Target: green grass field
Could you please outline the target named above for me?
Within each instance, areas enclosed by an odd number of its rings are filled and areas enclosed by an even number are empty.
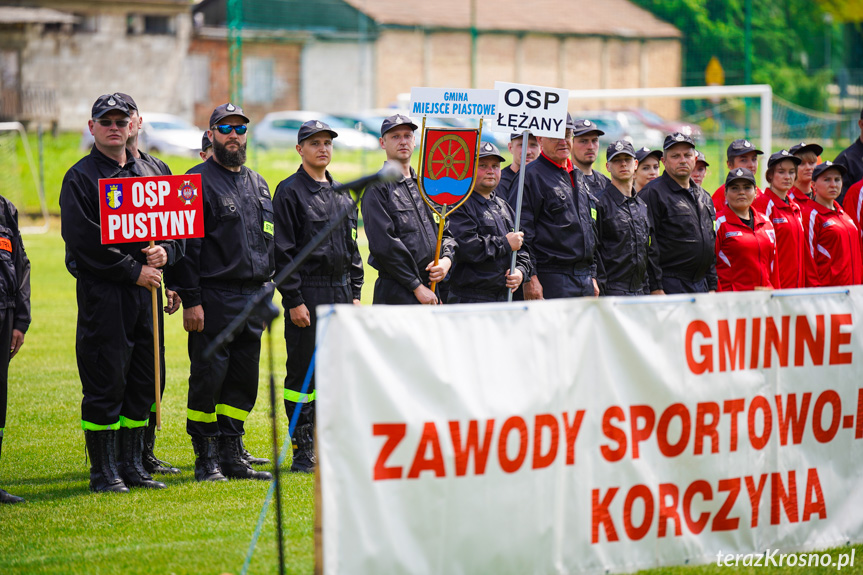
[[[51,233],[24,237],[32,265],[32,295],[33,323],[22,350],[10,365],[9,412],[0,467],[0,486],[27,499],[26,504],[0,507],[0,574],[214,574],[239,573],[269,484],[261,482],[195,483],[192,472],[194,457],[184,426],[188,365],[185,336],[179,315],[166,319],[167,387],[164,399],[163,429],[157,442],[157,454],[184,470],[180,476],[164,478],[169,488],[158,492],[137,490],[125,495],[90,494],[80,414],[81,389],[74,354],[76,308],[74,282],[63,266],[63,243],[59,233],[59,221],[54,219]],[[311,574],[314,564],[313,523],[313,478],[288,473],[284,477],[285,544],[288,573]],[[256,455],[270,456],[266,364],[262,361],[258,405],[247,421],[246,446]],[[82,155],[73,147],[78,140],[65,136],[66,146],[57,145],[56,156],[46,163],[49,204],[54,207],[64,171]],[[249,571],[256,574],[278,573],[272,506]],[[272,188],[299,164],[290,152],[255,159]],[[285,353],[281,319],[274,326],[276,381],[280,387],[284,372]],[[678,575],[701,573],[720,574],[733,570],[714,566],[672,567],[643,573]],[[333,165],[335,176],[345,181],[362,173],[361,158],[350,157]],[[741,572],[794,573],[833,573],[835,569],[751,568]],[[363,303],[370,303],[374,272],[367,267]],[[168,158],[175,172],[183,172],[193,161]],[[277,410],[280,438],[285,436],[287,425],[281,404]],[[381,159],[370,153],[366,166],[375,169]],[[858,564],[863,564],[863,546],[855,546]],[[843,572],[863,572],[860,566]],[[832,550],[835,556],[850,549]]]

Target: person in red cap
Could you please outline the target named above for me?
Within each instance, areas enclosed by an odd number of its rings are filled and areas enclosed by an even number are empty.
[[[813,201],[808,203],[803,210],[803,219],[807,242],[805,251],[806,257],[806,279],[808,287],[852,285],[863,283],[863,259],[861,259],[861,243],[858,229],[836,200],[842,192],[842,178],[846,170],[844,166],[827,161],[817,166],[813,173],[813,182],[814,194]]]
[[[754,145],[748,140],[744,139],[737,139],[732,142],[727,149],[727,166],[730,172],[742,168],[748,170],[753,174],[757,174],[758,170],[758,155],[762,155],[763,151],[756,149]],[[725,185],[721,185],[714,193],[712,197],[715,209],[717,213],[722,210],[725,204]],[[761,190],[756,186],[755,190],[757,194],[761,194]]]
[[[798,166],[801,162],[800,158],[794,156],[786,149],[771,155],[768,160],[767,179],[770,185],[753,203],[753,208],[765,216],[773,225],[776,237],[776,246],[779,263],[779,284],[773,287],[785,289],[804,287],[804,234],[801,211],[796,202],[790,198],[789,191],[793,185]]]
[[[756,196],[755,179],[753,173],[743,167],[729,172],[725,182],[726,204],[718,214],[716,222],[717,228],[715,249],[719,291],[746,291],[758,288],[772,288],[778,286],[778,263],[776,253],[776,242],[774,229],[770,221],[757,211],[751,208]]]

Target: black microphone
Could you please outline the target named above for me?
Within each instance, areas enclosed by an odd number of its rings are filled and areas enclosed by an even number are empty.
[[[215,337],[202,354],[203,361],[209,361],[217,349],[231,342],[251,315],[257,311],[260,318],[269,325],[278,315],[278,308],[271,302],[275,289],[295,272],[321,243],[326,240],[350,213],[358,202],[352,199],[351,206],[332,218],[326,227],[322,230],[299,252],[290,265],[281,271],[266,288],[248,302],[245,308]],[[385,182],[397,181],[403,175],[396,163],[387,161],[381,170],[373,174],[332,187],[334,191],[353,190],[362,190],[370,184],[380,181]]]

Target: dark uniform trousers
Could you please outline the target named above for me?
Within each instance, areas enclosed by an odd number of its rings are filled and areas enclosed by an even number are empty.
[[[209,361],[203,361],[203,352],[225,327],[245,308],[249,301],[265,287],[257,282],[201,282],[201,303],[204,313],[204,330],[200,332],[189,332],[188,351],[190,359],[187,430],[190,435],[209,436],[235,436],[244,434],[244,423],[256,402],[259,378],[259,364],[263,321],[252,316],[230,344],[218,348]]]
[[[13,307],[0,309],[0,439],[2,439],[6,421],[7,411],[8,387],[8,370],[10,359],[10,345],[7,344],[11,341],[15,312]]]
[[[90,430],[102,430],[146,426],[154,399],[154,356],[151,294],[149,290],[135,284],[104,281],[81,269],[77,282],[78,323],[76,338],[76,356],[83,389],[82,419]]]
[[[695,293],[705,293],[709,291],[709,286],[706,277],[699,280],[685,279],[671,276],[668,272],[663,272],[662,280],[663,288],[666,294]]]
[[[591,297],[595,295],[591,267],[580,267],[567,269],[554,267],[550,268],[538,267],[536,276],[539,280],[543,290],[543,299],[551,299],[577,297]]]

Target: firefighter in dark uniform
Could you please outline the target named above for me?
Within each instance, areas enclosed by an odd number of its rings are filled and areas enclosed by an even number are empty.
[[[127,486],[165,488],[165,484],[154,481],[142,465],[143,442],[154,398],[153,330],[150,288],[160,288],[163,265],[172,265],[181,254],[177,242],[168,241],[151,248],[144,242],[101,245],[99,201],[117,205],[123,201],[123,190],[98,189],[99,178],[141,177],[152,173],[125,148],[130,129],[128,104],[118,97],[108,93],[94,103],[89,127],[95,142],[90,154],[74,165],[65,175],[60,194],[62,235],[66,243],[67,265],[77,276],[78,322],[76,340],[76,354],[83,390],[82,425],[91,462],[90,488],[95,491],[128,491]],[[118,430],[122,455],[118,471],[115,446]]]
[[[211,342],[254,297],[265,289],[274,272],[273,245],[274,237],[273,208],[268,186],[262,177],[245,166],[248,119],[239,107],[228,102],[216,108],[210,117],[209,136],[213,144],[214,156],[186,172],[201,174],[205,237],[186,240],[186,256],[174,268],[172,278],[182,299],[184,328],[189,332],[188,348],[190,360],[187,426],[196,455],[195,476],[198,481],[220,481],[229,478],[270,480],[271,473],[254,471],[243,455],[244,423],[256,401],[263,320],[251,317],[231,343],[219,349],[209,361],[202,359],[203,352]]]
[[[576,119],[573,123],[574,127],[573,131],[572,162],[582,173],[588,190],[594,197],[598,197],[610,182],[609,178],[600,172],[592,168],[599,155],[599,137],[605,134],[596,124],[587,119]]]
[[[517,210],[518,174],[521,167],[520,163],[521,161],[523,137],[521,133],[512,133],[510,137],[510,142],[507,147],[512,156],[512,163],[500,169],[500,181],[495,192],[497,196],[506,201],[513,210]],[[526,165],[535,160],[539,154],[539,146],[534,135],[528,134],[528,146],[525,156]]]
[[[863,179],[863,109],[861,109],[860,116],[858,121],[859,135],[850,146],[841,152],[836,158],[834,163],[842,166],[847,170],[843,175],[843,181],[842,192],[836,201],[842,206],[846,193],[851,186]]]
[[[690,179],[696,158],[695,145],[690,136],[676,132],[666,137],[663,147],[663,162],[665,170],[662,176],[648,183],[638,195],[646,202],[655,230],[655,241],[660,252],[661,281],[662,289],[668,294],[716,291],[717,280],[714,249],[715,245],[714,208],[710,195]]]
[[[645,202],[636,194],[633,183],[637,165],[636,153],[631,143],[623,139],[610,144],[607,150],[607,169],[611,175],[611,182],[597,201],[598,271],[598,281],[602,295],[630,296],[651,293],[660,295],[664,293],[660,287],[661,273],[658,267],[658,254],[653,237],[654,233]]]
[[[326,169],[332,158],[333,140],[338,134],[325,123],[313,119],[303,124],[298,133],[297,150],[303,161],[298,171],[278,185],[273,198],[275,221],[275,257],[277,273],[291,265],[298,253],[330,223],[330,219],[350,210],[349,216],[305,261],[295,273],[279,286],[285,311],[285,335],[287,355],[284,397],[285,410],[289,420],[293,417],[297,405],[301,404],[299,416],[292,436],[293,456],[291,471],[312,473],[315,469],[314,433],[315,409],[315,380],[313,375],[306,393],[301,393],[304,380],[315,350],[316,306],[324,304],[353,303],[359,306],[363,281],[363,266],[356,239],[358,213],[348,190],[334,191],[336,183]]]
[[[514,232],[514,211],[504,199],[497,195],[501,169],[500,164],[504,159],[493,144],[484,141],[480,148],[477,174],[473,192],[464,205],[448,217],[450,230],[458,246],[455,262],[452,273],[448,303],[473,303],[507,301],[507,290],[515,291],[529,274],[530,258],[523,246],[523,232]],[[516,270],[510,273],[512,251],[517,251]]]
[[[129,108],[130,118],[130,133],[126,144],[126,148],[141,166],[143,171],[149,171],[148,175],[172,175],[170,168],[161,160],[138,149],[138,140],[143,121],[136,103],[130,95],[124,93],[116,92],[114,96],[124,100]],[[156,427],[157,423],[155,413],[156,409],[155,402],[151,407],[151,414],[145,435],[143,457],[143,464],[148,473],[179,474],[180,470],[169,463],[158,459],[154,453]],[[164,330],[164,316],[160,313],[159,318],[161,389],[161,397],[164,397],[166,378],[165,345]],[[174,313],[179,309],[181,302],[177,293],[166,288],[164,311],[170,315]],[[180,259],[185,250],[185,240],[177,240],[177,245],[181,252],[176,259]],[[165,269],[166,282],[171,270]],[[161,292],[159,292],[159,307],[161,307]]]
[[[202,140],[201,151],[198,153],[202,161],[206,161],[213,154],[212,143],[208,135],[206,130],[202,136]]]
[[[438,225],[434,220],[432,212],[422,199],[417,184],[417,173],[409,166],[415,145],[414,131],[418,127],[405,116],[398,114],[385,118],[382,124],[380,142],[387,155],[387,160],[396,164],[402,170],[402,179],[396,182],[376,183],[366,188],[362,202],[362,212],[370,253],[368,263],[379,272],[375,285],[373,304],[436,304],[441,302],[430,289],[430,283],[443,281],[450,269],[455,250],[455,244],[449,231],[445,228],[438,266],[433,265],[437,241]]]
[[[0,453],[1,453],[7,413],[8,369],[10,361],[18,352],[23,344],[26,332],[30,324],[30,263],[25,251],[18,225],[18,213],[14,205],[4,197],[0,196]],[[23,498],[11,494],[0,488],[0,504],[23,503]]]
[[[599,296],[599,289],[596,280],[595,250],[596,246],[595,199],[588,191],[582,172],[574,166],[570,159],[574,126],[571,117],[567,115],[565,138],[538,137],[541,153],[538,159],[526,167],[522,220],[525,244],[529,249],[532,277],[524,279],[524,296],[526,300],[589,296]]]

